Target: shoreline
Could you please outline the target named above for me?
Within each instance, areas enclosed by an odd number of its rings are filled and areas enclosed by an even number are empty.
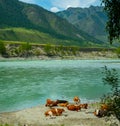
[[[14,125],[12,124],[17,124],[17,123],[21,125],[27,124],[28,125],[39,125],[40,123],[40,126],[43,125],[50,125],[48,124],[55,125],[53,124],[57,125],[57,122],[59,125],[60,121],[61,123],[62,126],[62,123],[63,122],[66,121],[63,119],[69,119],[69,118],[73,119],[75,118],[77,119],[79,114],[80,117],[80,115],[83,115],[83,111],[82,113],[81,111],[82,114],[79,113],[81,112],[73,112],[69,111],[68,112],[65,107],[65,111],[67,111],[67,115],[68,113],[69,115],[70,116],[65,116],[64,114],[61,116],[57,116],[59,117],[53,118],[53,119],[49,117],[45,117],[44,112],[50,109],[48,108],[50,107],[46,107],[43,105],[38,105],[40,106],[32,107],[27,109],[19,110],[21,111],[10,112],[0,113],[0,122],[4,122],[3,123]],[[92,118],[96,118],[97,117],[93,116],[93,114],[91,114],[92,116]],[[91,116],[89,117],[90,119],[91,117]],[[66,122],[64,123],[65,124],[66,124]],[[62,122],[61,122],[61,119],[62,121]]]
[[[99,108],[98,107],[98,104],[89,104],[88,107],[88,109],[80,109],[82,110],[77,112],[75,111],[70,111],[65,107],[56,107],[58,108],[62,108],[66,111],[60,116],[52,117],[45,117],[44,112],[50,109],[49,107],[45,107],[45,105],[40,105],[35,107],[27,108],[29,109],[24,109],[19,111],[3,113],[0,113],[0,124],[4,125],[7,124],[11,126],[109,126],[108,124],[111,122],[106,122],[106,118],[105,117],[101,118],[96,117],[93,113],[95,109]],[[117,123],[117,120],[113,120],[116,121]]]
[[[43,102],[38,104],[31,106],[33,105],[29,106],[27,106],[20,108],[22,107],[18,108],[20,107],[16,108],[13,108],[6,111],[0,111],[0,114],[8,113],[12,113],[21,111],[27,109],[33,108],[39,106],[45,106],[45,101]],[[100,98],[98,99],[94,100],[96,99],[93,100],[92,98],[91,100],[87,99],[81,99],[81,102],[84,103],[88,103],[88,104],[93,106],[96,107],[94,106],[98,107],[100,104]],[[70,102],[69,103],[73,104],[71,100],[70,99],[66,99]],[[55,98],[54,100],[56,100]]]
[[[120,60],[120,58],[114,57],[116,58],[104,57],[93,57],[95,56],[91,57],[86,56],[88,57],[85,56],[81,57],[63,57],[65,58],[57,57],[48,57],[42,56],[44,57],[32,57],[24,58],[16,57],[12,57],[8,58],[0,57],[0,62],[3,61],[27,61],[31,60],[29,61],[36,60]]]
[[[14,56],[15,55],[7,57],[6,58],[1,56],[0,54],[0,62],[1,60],[3,61],[12,60],[10,61],[19,60],[106,60],[104,59],[113,60],[111,59],[115,60],[120,59],[115,51],[79,51],[75,53],[77,54],[76,55],[70,54],[66,52],[64,55],[59,55],[61,54],[57,55],[58,54],[52,55],[47,55],[44,53],[37,56],[33,55],[33,56],[24,57]]]

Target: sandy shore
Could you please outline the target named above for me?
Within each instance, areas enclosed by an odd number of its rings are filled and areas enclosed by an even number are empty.
[[[65,110],[65,111],[61,116],[53,117],[45,117],[44,112],[50,109],[49,107],[45,107],[44,105],[40,105],[40,106],[35,107],[19,111],[15,112],[5,113],[0,113],[0,124],[9,124],[11,126],[110,126],[111,121],[110,123],[109,121],[107,122],[105,117],[103,118],[99,118],[95,116],[94,115],[93,113],[95,109],[96,108],[99,106],[95,106],[89,105],[88,109],[82,109],[82,110],[78,112],[74,111],[70,111],[66,109],[68,108],[64,108]],[[116,122],[118,120],[112,120]]]

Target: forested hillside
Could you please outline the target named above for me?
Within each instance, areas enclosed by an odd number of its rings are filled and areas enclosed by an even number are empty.
[[[31,4],[24,3],[17,0],[1,0],[0,3],[0,40],[15,41],[35,42],[43,44],[48,43],[60,45],[81,45],[81,46],[97,44],[103,44],[102,42],[89,35],[83,31],[82,30],[78,30],[75,26],[69,23],[69,22],[53,13],[46,10],[39,6]]]

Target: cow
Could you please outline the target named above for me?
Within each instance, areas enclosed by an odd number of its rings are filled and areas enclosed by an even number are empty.
[[[64,100],[58,100],[54,101],[50,99],[47,99],[46,102],[45,106],[47,107],[47,106],[51,107],[56,106],[58,106],[58,104],[63,104],[61,103],[65,104],[68,104],[68,101]]]
[[[57,104],[57,101],[52,101],[51,99],[47,99],[46,102],[45,106],[47,107],[48,105],[50,107],[57,106],[58,102]]]
[[[77,96],[76,95],[73,99],[73,100],[76,104],[80,104],[80,98]]]
[[[53,108],[49,110],[44,113],[46,117],[47,116],[51,116],[49,117],[56,116],[61,116],[62,114],[65,110],[60,108]]]
[[[67,109],[73,111],[77,111],[81,110],[81,109],[80,105],[69,105],[68,104]]]
[[[94,111],[94,115],[98,117],[103,117],[107,115],[107,110],[97,109]]]
[[[87,109],[88,108],[88,104],[86,103],[82,104],[80,104],[80,107],[84,109]]]

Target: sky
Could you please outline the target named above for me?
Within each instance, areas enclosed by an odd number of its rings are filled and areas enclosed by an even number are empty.
[[[19,0],[23,2],[35,4],[40,6],[48,10],[48,11],[55,12],[61,11],[65,10],[70,7],[81,7],[83,8],[91,6],[91,5],[96,6],[100,6],[101,2],[101,0]]]

